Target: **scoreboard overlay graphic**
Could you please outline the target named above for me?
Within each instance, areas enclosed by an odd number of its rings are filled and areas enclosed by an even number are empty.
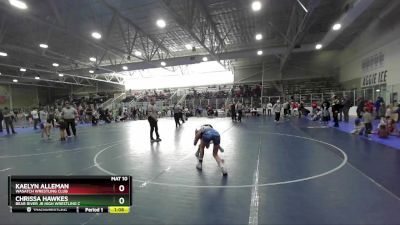
[[[132,181],[131,176],[121,175],[123,176],[8,176],[8,205],[12,213],[129,213],[132,202]]]

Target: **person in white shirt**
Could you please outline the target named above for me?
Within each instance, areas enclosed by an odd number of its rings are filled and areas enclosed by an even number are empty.
[[[273,113],[270,112],[272,112],[272,108],[273,106],[271,102],[270,101],[267,105],[268,114],[269,116]]]
[[[263,115],[266,115],[266,111],[267,107],[266,104],[262,104],[263,111]]]
[[[67,125],[66,130],[68,137],[71,137],[71,133],[69,128],[71,127],[72,131],[74,136],[76,136],[75,119],[76,118],[78,114],[76,109],[74,107],[70,106],[69,102],[65,102],[65,107],[62,109],[61,114],[62,117],[66,124]]]
[[[155,99],[153,98],[151,98],[150,103],[147,110],[148,112],[148,119],[150,126],[150,136],[151,142],[153,142],[157,141],[157,142],[161,141],[158,131],[158,114],[157,109],[155,105]],[[154,139],[153,137],[153,133],[155,130],[156,136],[158,138]]]
[[[43,139],[45,135],[48,139],[50,139],[51,121],[49,120],[48,113],[45,109],[41,109],[39,112],[41,124],[40,126],[42,130],[41,138],[42,137]]]
[[[34,108],[31,112],[31,114],[34,124],[34,129],[37,130],[38,128],[37,129],[37,125],[39,122],[39,115],[37,109],[38,108]]]
[[[275,122],[279,122],[281,110],[282,110],[282,106],[280,102],[280,100],[276,100],[278,101],[274,104],[273,109],[274,113],[275,111]]]

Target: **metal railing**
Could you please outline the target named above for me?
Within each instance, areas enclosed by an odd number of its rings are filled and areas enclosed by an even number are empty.
[[[98,107],[100,107],[104,109],[113,109],[116,103],[119,103],[121,101],[126,97],[126,93],[121,93],[121,94],[115,97],[110,99],[103,103]]]

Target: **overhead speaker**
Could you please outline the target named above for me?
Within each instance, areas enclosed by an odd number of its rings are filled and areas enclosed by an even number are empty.
[[[193,46],[192,48],[192,52],[196,52],[196,47]]]

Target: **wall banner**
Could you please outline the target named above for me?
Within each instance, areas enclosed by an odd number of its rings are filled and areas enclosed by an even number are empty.
[[[384,62],[385,58],[384,53],[380,52],[369,56],[365,58],[361,61],[361,68],[364,75],[363,76],[361,80],[361,86],[362,88],[372,86],[384,84],[386,84],[389,73],[387,69],[385,69],[385,64]]]

